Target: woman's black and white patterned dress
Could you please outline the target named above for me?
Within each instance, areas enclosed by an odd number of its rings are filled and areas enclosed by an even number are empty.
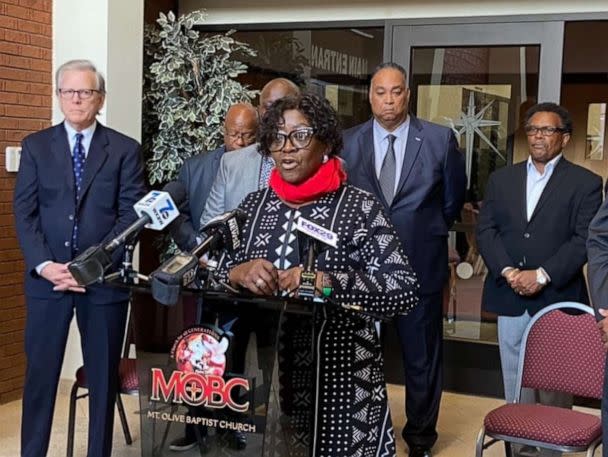
[[[383,359],[373,319],[349,310],[325,307],[307,325],[300,315],[283,321],[279,366],[281,374],[281,414],[289,418],[289,438],[283,440],[285,449],[276,455],[308,456],[311,443],[314,457],[389,457],[395,455],[395,445],[383,373]],[[270,188],[250,194],[239,207],[249,215],[242,232],[243,245],[225,260],[219,271],[225,278],[231,266],[259,258],[270,260],[278,269],[285,269],[302,264],[296,229],[297,218],[303,217],[338,234],[338,247],[322,251],[316,262],[316,270],[330,274],[333,285],[333,299],[340,304],[360,305],[367,312],[388,317],[409,312],[417,302],[417,280],[403,252],[395,232],[382,211],[380,203],[370,194],[352,186],[346,185],[335,192],[327,194],[311,204],[295,209],[284,204]],[[316,364],[315,370],[310,369],[312,363]]]

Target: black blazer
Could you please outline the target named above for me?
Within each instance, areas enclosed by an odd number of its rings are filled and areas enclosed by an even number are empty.
[[[220,161],[226,147],[222,146],[212,151],[194,156],[185,161],[178,176],[178,181],[182,183],[186,189],[188,204],[180,208],[180,225],[170,232],[179,248],[183,250],[190,250],[198,244],[196,238],[199,233],[201,216],[220,165]]]
[[[375,173],[374,158],[373,121],[368,121],[344,132],[344,148],[341,155],[347,163],[348,182],[375,195],[382,203],[393,224],[420,283],[420,293],[424,294],[441,292],[446,279],[448,262],[447,245],[448,230],[462,209],[465,195],[466,179],[463,153],[459,152],[453,132],[449,128],[411,117],[403,167],[394,200],[389,207],[385,200]]]
[[[53,284],[39,276],[35,270],[36,266],[47,260],[65,263],[72,259],[71,238],[75,218],[78,219],[80,253],[91,246],[108,241],[123,231],[138,218],[132,207],[145,193],[142,159],[139,144],[134,140],[98,123],[87,156],[79,205],[75,205],[73,166],[67,135],[63,123],[30,135],[23,140],[21,160],[14,193],[14,210],[17,235],[25,258],[25,293],[27,297],[46,299],[63,297],[64,292],[53,292]],[[112,303],[128,299],[127,291],[105,286],[94,285],[87,288],[86,297],[92,304]]]
[[[478,248],[489,270],[484,284],[482,305],[485,310],[508,316],[519,316],[527,310],[531,315],[548,305],[561,301],[589,302],[583,271],[587,258],[585,245],[590,222],[600,206],[602,199],[602,181],[600,177],[586,169],[573,164],[563,157],[558,162],[552,175],[547,184],[529,221],[526,214],[526,191],[527,169],[526,161],[495,171],[491,176],[487,186],[485,199],[481,208],[477,230]],[[523,297],[516,294],[501,275],[502,270],[508,266],[524,269],[544,268],[551,278],[551,282],[535,296]]]

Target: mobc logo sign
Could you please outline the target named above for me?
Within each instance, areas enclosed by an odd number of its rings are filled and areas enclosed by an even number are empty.
[[[226,354],[230,341],[231,334],[223,331],[214,326],[204,325],[186,329],[176,340],[171,351],[171,355],[175,360],[177,369],[167,378],[162,370],[158,368],[152,368],[152,381],[151,400],[179,403],[184,403],[193,406],[204,406],[217,409],[227,407],[236,412],[246,412],[249,407],[249,401],[239,402],[238,398],[247,397],[241,394],[250,391],[249,380],[235,376],[225,381],[224,374],[226,367]]]

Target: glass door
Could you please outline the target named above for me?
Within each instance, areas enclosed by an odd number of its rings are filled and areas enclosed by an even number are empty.
[[[559,101],[561,78],[563,22],[524,22],[518,23],[411,25],[391,24],[387,29],[390,58],[404,67],[408,73],[411,92],[410,112],[420,118],[450,127],[454,132],[465,157],[467,176],[467,201],[449,239],[450,255],[450,279],[444,294],[444,338],[446,342],[446,376],[450,378],[450,364],[460,371],[463,365],[470,365],[469,379],[475,379],[475,370],[487,371],[488,367],[476,364],[475,359],[485,357],[497,343],[496,317],[481,310],[481,292],[487,270],[478,252],[475,240],[475,228],[488,177],[495,169],[527,159],[527,143],[521,127],[524,111],[539,101]],[[475,388],[451,385],[453,389],[476,392]],[[463,352],[471,353],[468,361],[462,359]],[[450,351],[456,351],[457,357],[450,356]],[[499,371],[496,378],[500,390]],[[464,352],[461,342],[469,348]]]

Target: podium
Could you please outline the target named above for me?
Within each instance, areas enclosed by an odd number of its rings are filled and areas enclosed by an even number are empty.
[[[228,293],[202,290],[185,292],[176,306],[168,307],[156,303],[145,288],[135,286],[132,291],[135,296],[132,319],[137,355],[141,425],[142,457],[177,456],[168,446],[174,439],[184,436],[186,427],[190,426],[197,439],[197,447],[178,454],[185,457],[202,455],[213,457],[237,455],[243,457],[307,457],[312,455],[312,429],[315,400],[314,379],[315,355],[312,348],[315,324],[315,302],[289,298],[244,296]],[[246,437],[246,446],[242,440],[239,433]]]

